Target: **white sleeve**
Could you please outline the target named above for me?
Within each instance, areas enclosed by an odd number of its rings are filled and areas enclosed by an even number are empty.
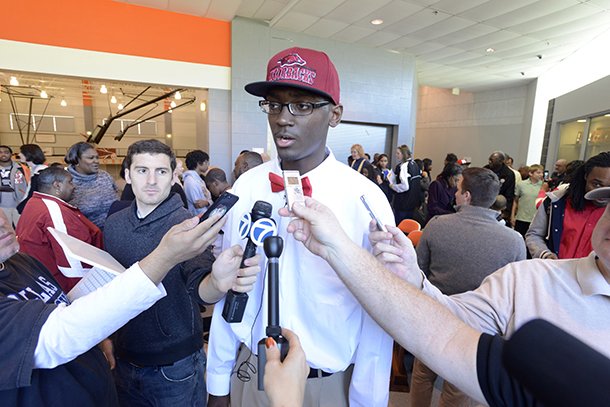
[[[390,186],[394,191],[398,193],[407,192],[409,189],[409,179],[410,175],[408,171],[408,162],[406,162],[402,164],[401,163],[400,172],[398,179],[395,177],[395,182],[393,185],[391,182]]]
[[[70,305],[61,305],[51,312],[42,327],[34,354],[34,368],[52,368],[68,362],[89,350],[167,294],[161,284],[157,286],[147,277],[136,263],[106,285],[91,293],[76,300]]]
[[[392,356],[393,339],[363,310],[362,333],[354,359],[354,367],[349,390],[349,405],[365,407],[374,406],[388,406],[389,394],[388,384],[390,379]]]
[[[206,370],[206,381],[207,391],[210,395],[221,396],[228,395],[230,392],[231,374],[235,365],[237,353],[240,343],[230,326],[222,317],[222,311],[226,297],[215,305],[210,330],[209,342],[207,355],[208,355]]]
[[[360,340],[354,356],[354,367],[349,390],[349,405],[366,407],[371,406],[388,406],[389,392],[388,385],[390,378],[392,358],[393,340],[368,314],[363,308],[362,310],[362,323]],[[374,194],[366,195],[370,200],[370,205],[384,224],[394,225],[394,217],[386,198],[376,190]],[[363,237],[361,246],[371,253],[372,250],[367,231]]]

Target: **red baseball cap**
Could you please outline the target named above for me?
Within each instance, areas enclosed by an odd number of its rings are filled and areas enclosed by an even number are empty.
[[[246,85],[245,90],[252,95],[266,97],[270,89],[274,87],[291,87],[312,92],[331,99],[334,104],[338,104],[340,99],[340,87],[338,74],[328,55],[320,51],[304,48],[294,47],[282,51],[273,56],[268,63],[266,81],[254,82]]]

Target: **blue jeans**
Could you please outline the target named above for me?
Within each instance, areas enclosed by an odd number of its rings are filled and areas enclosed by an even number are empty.
[[[114,374],[120,405],[126,407],[205,407],[207,398],[204,376],[206,357],[202,349],[170,365],[166,366],[144,367],[136,366],[128,362],[118,359]]]

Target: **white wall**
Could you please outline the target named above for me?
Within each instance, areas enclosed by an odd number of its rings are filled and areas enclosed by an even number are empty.
[[[433,176],[442,170],[443,161],[447,153],[454,152],[459,158],[471,157],[473,166],[486,165],[491,152],[498,150],[504,151],[513,157],[517,166],[526,161],[527,133],[525,123],[528,119],[527,111],[531,103],[532,86],[523,86],[475,93],[463,92],[459,95],[453,95],[449,89],[420,86],[417,116],[417,135],[414,154],[417,158],[431,158],[433,162]]]
[[[530,139],[528,149],[528,161],[533,162],[541,158],[548,103],[552,99],[587,85],[610,74],[610,54],[607,50],[610,42],[610,30],[608,30],[591,41],[579,50],[539,77],[536,92],[532,123],[530,131]]]

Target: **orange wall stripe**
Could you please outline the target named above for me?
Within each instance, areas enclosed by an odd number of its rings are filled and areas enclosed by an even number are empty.
[[[6,2],[3,6],[3,20],[0,26],[0,39],[103,52],[230,67],[231,29],[230,22],[226,22],[106,0],[22,0]]]

